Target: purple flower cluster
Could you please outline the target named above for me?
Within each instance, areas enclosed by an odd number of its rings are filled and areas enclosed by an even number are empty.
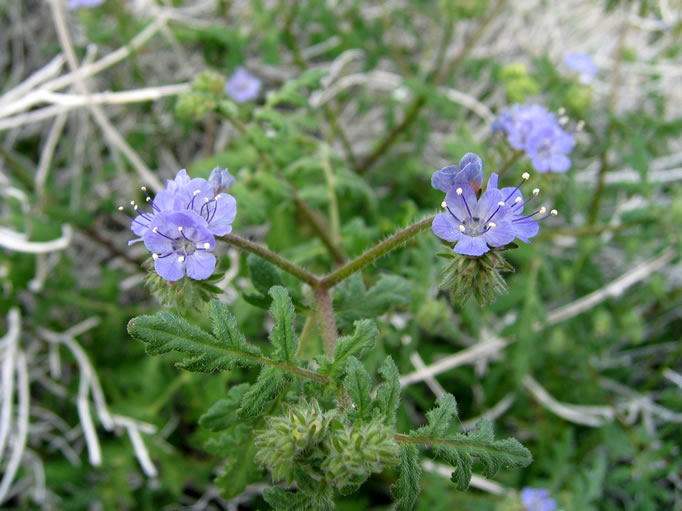
[[[534,168],[539,172],[566,172],[570,167],[571,161],[568,155],[573,149],[575,142],[573,134],[564,130],[554,114],[537,104],[529,105],[514,104],[511,108],[504,109],[497,120],[493,123],[492,130],[506,133],[508,143],[517,150],[523,150],[531,161]]]
[[[515,187],[498,188],[498,175],[494,173],[489,177],[486,192],[480,193],[483,176],[483,166],[481,158],[472,153],[467,153],[461,160],[459,166],[455,165],[444,168],[434,173],[431,181],[434,188],[447,193],[441,205],[448,212],[438,214],[433,221],[432,230],[440,238],[450,242],[457,242],[453,250],[459,254],[471,256],[480,256],[489,251],[491,247],[499,247],[509,244],[516,238],[528,243],[539,231],[539,221],[557,214],[556,209],[545,215],[547,209],[542,207],[529,214],[524,214],[524,207],[539,194],[539,189],[534,189],[530,197],[525,201],[520,188],[531,176],[527,173],[523,174],[521,183]]]
[[[237,68],[225,85],[225,92],[237,102],[242,103],[252,100],[258,97],[262,84],[261,80],[243,68]]]
[[[598,67],[594,62],[589,54],[583,53],[570,52],[565,54],[563,60],[563,65],[569,70],[579,73],[579,79],[581,83],[585,84],[589,83],[598,71]]]
[[[547,489],[541,488],[535,488],[525,487],[520,493],[521,501],[527,511],[554,511],[558,508],[556,502],[551,498]]]
[[[191,179],[184,169],[179,171],[174,180],[168,180],[165,189],[158,192],[152,200],[144,186],[142,188],[152,209],[148,211],[141,210],[135,202],[130,202],[137,216],[131,217],[131,229],[138,238],[130,241],[129,245],[142,240],[146,247],[152,254],[156,271],[160,276],[169,281],[179,280],[185,275],[196,280],[207,279],[213,272],[216,261],[215,256],[209,252],[216,247],[215,236],[225,235],[231,232],[237,209],[235,197],[224,192],[235,182],[227,169],[215,168],[211,173],[208,180],[197,178]]]

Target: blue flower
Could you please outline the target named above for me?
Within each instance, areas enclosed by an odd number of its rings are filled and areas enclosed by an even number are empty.
[[[100,6],[105,0],[69,0],[68,5],[69,9],[87,8],[91,8]]]
[[[506,134],[508,143],[516,149],[525,151],[526,156],[530,158],[534,168],[540,172],[565,172],[570,168],[571,162],[568,155],[572,150],[575,143],[573,134],[565,131],[553,113],[549,112],[540,105],[526,105],[514,104],[511,108],[503,110],[492,126],[493,131],[500,131]]]
[[[547,489],[541,488],[535,488],[525,487],[520,493],[521,501],[527,511],[555,511],[557,507],[556,502],[551,498]]]
[[[491,247],[501,247],[510,243],[517,237],[527,244],[539,231],[539,222],[551,216],[558,215],[555,209],[546,215],[546,208],[542,207],[529,214],[524,213],[524,207],[539,194],[539,189],[534,189],[530,198],[524,201],[520,188],[531,176],[527,173],[523,174],[521,183],[517,186],[498,189],[498,175],[493,173],[488,182],[486,190],[478,199],[477,193],[469,183],[455,183],[448,191],[444,201],[441,205],[447,212],[436,215],[432,227],[434,234],[447,241],[456,243],[454,251],[459,254],[471,256],[480,256],[489,251]],[[443,180],[453,173],[439,174]],[[480,167],[480,179],[482,180],[484,170]]]
[[[481,187],[483,176],[483,166],[481,158],[477,155],[473,153],[466,153],[462,158],[459,165],[452,165],[435,172],[432,176],[431,181],[432,187],[446,193],[456,184],[467,184],[473,188],[475,192],[479,191]]]
[[[203,280],[211,276],[215,267],[216,260],[214,255],[208,252],[214,249],[216,245],[215,238],[208,229],[206,220],[192,210],[183,211],[163,212],[155,215],[143,237],[146,248],[152,252],[156,272],[163,278],[169,281],[177,281],[185,275],[196,280]]]
[[[129,245],[142,241],[153,254],[157,273],[167,280],[177,280],[185,274],[194,279],[206,279],[211,273],[215,265],[215,257],[202,251],[211,250],[216,246],[214,236],[222,236],[230,233],[237,211],[236,198],[224,192],[234,183],[234,179],[226,169],[217,168],[212,171],[208,181],[202,178],[190,178],[184,169],[180,170],[174,179],[167,181],[165,189],[158,192],[153,199],[147,192],[146,188],[142,187],[152,211],[143,211],[135,202],[130,201],[137,216],[131,218],[131,229],[137,238],[129,241]],[[170,259],[173,255],[175,263]]]
[[[243,68],[238,68],[229,79],[225,86],[225,92],[237,102],[242,103],[255,99],[258,95],[262,84],[261,80],[247,71]]]
[[[532,132],[528,138],[526,146],[526,151],[528,156],[531,160],[533,167],[539,172],[566,172],[570,167],[571,161],[568,155],[574,147],[574,136],[566,132],[558,125],[547,125]]]
[[[598,72],[598,68],[588,53],[569,52],[564,55],[563,63],[566,68],[572,71],[579,73],[581,83],[586,84],[590,82],[594,76]]]

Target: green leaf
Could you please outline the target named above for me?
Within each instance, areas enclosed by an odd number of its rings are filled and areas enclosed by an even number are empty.
[[[176,351],[188,355],[178,366],[191,371],[202,372],[212,372],[218,370],[227,370],[241,366],[245,367],[257,365],[261,362],[254,353],[241,351],[228,344],[229,340],[218,340],[206,332],[189,324],[186,320],[168,312],[164,311],[150,316],[139,316],[131,320],[128,324],[128,332],[134,338],[146,343],[146,351],[151,355],[159,355],[172,351]]]
[[[241,401],[241,406],[238,412],[239,417],[243,419],[251,419],[257,417],[266,413],[284,390],[289,381],[288,376],[277,369],[271,368],[263,368],[257,380],[244,395]]]
[[[255,288],[264,295],[267,295],[271,287],[276,286],[284,286],[280,275],[277,269],[269,262],[259,257],[254,254],[250,254],[247,258],[247,264],[250,277]]]
[[[325,485],[320,490],[313,493],[298,491],[287,491],[283,489],[275,487],[266,489],[263,496],[267,503],[271,505],[276,511],[303,511],[307,510],[322,511],[330,511],[334,509],[333,493],[330,487]]]
[[[429,425],[422,429],[424,435],[432,438],[441,438],[448,434],[452,419],[457,417],[457,406],[455,398],[450,394],[446,394],[437,399],[437,407],[429,411],[426,415]]]
[[[374,406],[378,413],[382,414],[385,418],[386,424],[395,425],[397,419],[396,415],[400,404],[400,391],[399,370],[389,355],[384,361],[379,369],[379,373],[386,381],[379,386]]]
[[[269,293],[273,299],[270,311],[275,321],[275,325],[270,334],[269,338],[275,348],[272,355],[273,359],[283,362],[293,362],[295,359],[295,354],[298,344],[298,339],[294,331],[295,310],[285,287],[278,286],[270,288]]]
[[[352,400],[360,417],[365,418],[368,416],[371,406],[370,394],[371,390],[371,380],[369,375],[363,364],[359,360],[354,357],[349,357],[346,368],[346,377],[344,380],[344,386]]]
[[[239,423],[239,419],[237,412],[243,397],[249,388],[249,384],[245,383],[233,387],[229,390],[227,398],[219,400],[212,405],[207,412],[202,415],[199,420],[200,426],[211,431],[218,431],[227,429]]]
[[[261,350],[257,347],[247,342],[243,335],[238,328],[236,318],[229,310],[226,304],[218,300],[212,300],[209,305],[209,315],[212,321],[214,337],[223,342],[229,347],[239,351],[253,354],[258,356],[262,354]]]
[[[215,479],[216,486],[221,490],[221,496],[228,500],[237,496],[250,484],[262,480],[262,470],[254,461],[256,447],[253,442],[252,428],[248,425],[242,423],[236,425],[227,431],[214,438],[209,439],[205,444],[205,448],[211,452],[225,457],[224,471]]]
[[[470,455],[464,452],[460,452],[458,449],[447,446],[439,447],[435,450],[436,456],[442,458],[447,464],[451,465],[454,469],[451,475],[451,479],[458,491],[465,491],[469,487],[472,475],[472,469],[473,461]]]
[[[378,330],[374,322],[370,320],[361,320],[354,323],[355,329],[353,335],[340,337],[337,342],[334,352],[334,358],[333,363],[321,356],[318,360],[321,366],[319,373],[333,378],[341,375],[346,368],[346,364],[351,356],[359,358],[366,352],[375,346]]]
[[[381,276],[377,283],[370,290],[366,291],[360,274],[355,274],[337,287],[334,300],[334,307],[336,312],[339,328],[343,329],[351,325],[354,321],[365,318],[375,318],[387,312],[393,304],[409,304],[410,284],[406,279],[396,276]]]
[[[408,444],[402,444],[400,447],[400,455],[399,478],[392,488],[392,492],[396,502],[396,511],[410,511],[414,509],[420,490],[420,484],[422,469],[419,459],[419,452],[416,446]]]

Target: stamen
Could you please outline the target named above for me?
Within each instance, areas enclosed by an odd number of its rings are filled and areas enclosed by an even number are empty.
[[[120,211],[124,211],[124,207],[123,206],[119,206],[117,209]]]
[[[464,233],[466,231],[466,227],[463,225],[459,225],[459,228],[460,232]]]
[[[172,238],[164,234],[159,231],[158,227],[154,227],[152,230],[153,233],[158,234],[163,237],[168,239],[172,241],[176,241],[176,238]]]
[[[459,188],[457,188],[456,191],[457,195],[461,197],[467,210],[469,216],[471,219],[472,215],[470,209],[466,200],[463,195],[463,191],[461,187]]]
[[[535,197],[536,196],[539,194],[540,190],[539,188],[534,188],[536,189],[533,189],[532,193]]]
[[[491,229],[496,227],[496,224],[493,222],[489,222],[488,225],[489,228]]]
[[[441,208],[445,209],[446,207],[447,209],[447,204],[444,200],[441,204]],[[122,209],[121,207],[120,209]]]
[[[498,201],[498,206],[496,210],[494,211],[484,223],[486,224],[492,220],[492,219],[500,209],[502,207],[505,205],[505,202],[500,201],[499,203]]]
[[[541,207],[540,209],[531,214],[524,216],[519,217],[512,220],[513,222],[517,222],[530,219],[534,216],[538,214],[543,214],[547,211],[545,207]],[[542,219],[532,219],[538,221]]]
[[[181,263],[185,261],[185,256],[182,255],[178,257],[177,261],[180,263]]]
[[[552,216],[556,216],[558,215],[558,211],[556,209],[552,209],[550,212],[550,213]]]
[[[462,222],[451,210],[446,204],[446,207],[448,211],[451,215],[457,222],[461,224]]]
[[[509,200],[514,194],[514,193],[520,189],[520,188],[524,183],[526,181],[530,178],[530,174],[528,172],[524,172],[522,175],[522,182],[514,188],[510,194],[504,199],[505,202]]]
[[[142,186],[141,189],[145,194],[146,196],[146,201],[152,205],[153,210],[159,211],[160,213],[160,208],[157,207],[152,199],[149,195],[145,186]]]
[[[529,179],[530,178],[530,174],[528,172],[524,172],[522,175],[522,178],[524,181]]]
[[[206,242],[205,244],[204,242],[204,247],[207,251],[210,247],[210,243]],[[557,210],[552,210],[555,211]]]
[[[217,201],[215,201],[215,207],[213,212],[209,219],[207,219],[207,222],[210,223],[214,218],[217,212],[218,206]]]
[[[515,199],[515,203],[518,204],[522,202],[522,198],[520,196]]]
[[[152,256],[153,260],[157,260],[159,258],[159,254],[155,253],[153,253]]]
[[[560,107],[557,112],[560,116],[564,115],[566,111],[564,107]]]
[[[583,130],[585,125],[585,121],[583,120],[579,120],[575,128],[577,132],[579,132]]]
[[[183,228],[184,227],[180,226],[178,227],[178,231],[182,232]]]

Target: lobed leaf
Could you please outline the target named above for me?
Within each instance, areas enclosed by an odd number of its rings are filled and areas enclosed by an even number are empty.
[[[298,342],[294,329],[295,311],[287,290],[283,287],[279,286],[274,286],[268,291],[273,300],[270,310],[272,315],[275,320],[275,325],[272,330],[269,337],[275,349],[272,355],[275,360],[290,363],[294,361]]]
[[[362,278],[358,273],[347,279],[343,284],[337,286],[334,301],[334,306],[337,317],[337,323],[342,329],[360,319],[377,317],[385,313],[395,304],[405,304],[409,302],[410,284],[406,279],[396,276],[382,275],[374,286],[369,291],[365,290]]]
[[[379,386],[374,404],[375,410],[384,416],[386,424],[395,425],[397,419],[396,415],[400,404],[400,391],[399,370],[389,355],[384,361],[378,371],[385,381]]]
[[[331,362],[320,357],[319,361],[321,366],[319,373],[333,378],[342,375],[350,357],[360,358],[363,354],[371,349],[375,346],[378,330],[374,322],[370,320],[362,320],[354,322],[355,330],[353,335],[340,337],[337,342],[334,353],[334,360]]]
[[[358,414],[363,418],[368,417],[372,405],[370,397],[371,387],[371,380],[369,375],[363,364],[356,357],[349,357],[346,367],[346,377],[344,380],[344,386],[356,407]]]
[[[239,417],[243,419],[251,419],[264,414],[278,398],[286,386],[289,382],[288,376],[277,369],[273,368],[263,368],[260,373],[256,381],[244,395],[241,401],[241,406],[238,411]]]
[[[239,423],[239,419],[237,412],[243,397],[249,388],[249,384],[245,383],[233,387],[229,390],[227,398],[219,400],[212,405],[207,412],[202,415],[199,419],[200,426],[211,431],[218,431],[227,429]]]
[[[420,484],[422,469],[419,459],[419,452],[416,446],[409,444],[402,444],[400,447],[400,453],[399,478],[392,488],[392,493],[396,501],[396,511],[410,511],[414,509],[420,490]]]

